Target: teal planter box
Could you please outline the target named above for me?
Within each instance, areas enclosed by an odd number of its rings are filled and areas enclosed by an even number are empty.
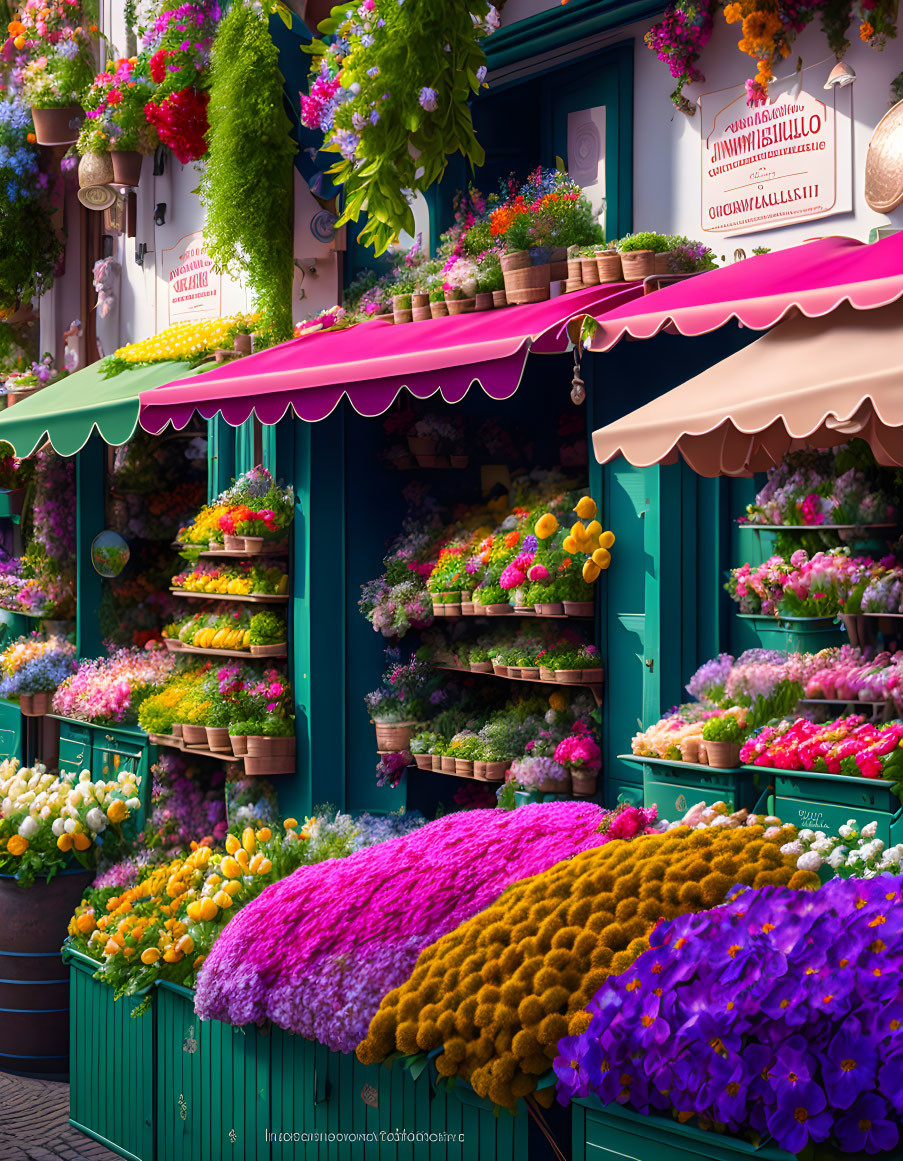
[[[889,846],[903,840],[903,807],[888,781],[800,771],[783,771],[775,769],[767,772],[774,777],[773,811],[784,822],[803,828],[822,830],[828,834],[836,834],[838,828],[853,817],[860,827],[872,821],[878,822],[877,837]]]
[[[677,819],[698,802],[705,801],[708,806],[722,800],[731,812],[745,807],[752,810],[767,783],[767,774],[750,767],[721,770],[705,765],[667,759],[642,758],[629,755],[620,755],[619,760],[632,765],[641,765],[643,773],[643,800],[645,806],[657,805],[659,818]]]
[[[0,699],[0,762],[15,757],[22,759],[24,755],[23,736],[23,720],[18,704],[4,699]]]
[[[833,617],[814,618],[796,617],[776,617],[766,615],[736,614],[740,627],[739,634],[743,648],[758,647],[785,651],[814,652],[848,643],[848,637],[842,624],[836,623]]]
[[[526,1114],[496,1116],[492,1106],[478,1097],[468,1085],[459,1082],[451,1091],[435,1086],[426,1068],[416,1078],[397,1061],[391,1068],[362,1065],[353,1054],[336,1053],[319,1044],[272,1029],[272,1123],[278,1134],[280,1126],[306,1136],[306,1140],[272,1141],[272,1161],[344,1161],[359,1157],[367,1161],[494,1161],[503,1158],[525,1161],[528,1155],[528,1127]]]
[[[141,830],[150,807],[151,781],[150,769],[155,751],[150,744],[146,733],[137,726],[102,726],[60,717],[60,743],[59,766],[61,773],[79,773],[86,769],[91,771],[93,781],[115,779],[122,770],[134,771],[141,779],[139,794],[142,805],[136,816],[136,829]]]
[[[771,1145],[756,1147],[742,1139],[682,1124],[661,1115],[644,1116],[615,1104],[604,1106],[593,1100],[579,1100],[572,1105],[572,1161],[598,1161],[621,1158],[630,1161],[736,1161],[746,1157],[756,1161],[796,1161],[796,1155]]]
[[[156,1161],[264,1161],[271,1161],[267,1132],[271,1125],[270,1102],[270,1036],[255,1026],[237,1028],[217,1021],[201,1021],[194,1013],[194,991],[163,982],[156,989],[155,1055],[156,1059]]]
[[[97,966],[94,961],[71,949],[64,953],[70,967],[70,1124],[130,1161],[154,1161],[154,1107],[153,1042],[154,1012],[152,1007],[134,1019],[131,1015],[145,997],[125,997],[115,1002],[112,988],[92,978]]]

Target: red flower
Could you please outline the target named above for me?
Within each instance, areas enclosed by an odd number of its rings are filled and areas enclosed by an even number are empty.
[[[208,128],[207,109],[210,94],[192,89],[185,89],[164,99],[161,104],[148,103],[145,108],[146,119],[157,131],[161,142],[169,147],[182,164],[198,160],[208,151],[205,136]]]
[[[166,76],[166,59],[170,54],[165,49],[161,49],[150,58],[149,65],[150,73],[154,83],[161,84]]]

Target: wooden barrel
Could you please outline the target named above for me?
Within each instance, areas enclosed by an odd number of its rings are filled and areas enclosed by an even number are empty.
[[[60,952],[72,914],[92,879],[92,874],[79,869],[62,872],[49,882],[37,879],[32,887],[22,888],[13,876],[0,875],[0,1071],[62,1075],[68,1073],[69,1029],[69,974],[63,963]]]

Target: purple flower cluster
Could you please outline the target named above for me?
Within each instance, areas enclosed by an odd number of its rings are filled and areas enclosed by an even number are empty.
[[[725,684],[730,674],[733,663],[733,658],[730,654],[722,653],[702,665],[691,678],[686,686],[686,690],[691,696],[703,701],[718,701],[723,697]]]
[[[899,1141],[903,1103],[903,898],[900,879],[882,876],[868,881],[834,879],[815,893],[770,887],[758,890],[740,888],[723,906],[661,925],[650,938],[650,947],[626,973],[608,980],[590,1004],[591,1024],[583,1035],[561,1039],[555,1067],[560,1103],[594,1093],[601,1101],[632,1105],[638,1112],[671,1111],[723,1126],[730,1132],[769,1134],[780,1147],[797,1154],[811,1142],[829,1142],[845,1151],[874,1153],[893,1148]]]
[[[421,950],[493,902],[513,881],[544,871],[555,863],[605,840],[596,830],[605,814],[589,803],[566,802],[527,806],[514,811],[472,810],[450,814],[409,834],[342,858],[304,867],[267,889],[228,923],[200,972],[195,1007],[199,1016],[239,1024],[270,1020],[285,1029],[320,1041],[335,1050],[349,1052],[361,1041],[384,995],[407,979]]]

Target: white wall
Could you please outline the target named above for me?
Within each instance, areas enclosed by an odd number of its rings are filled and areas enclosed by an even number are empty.
[[[594,38],[582,47],[594,49],[633,38],[635,47],[634,122],[634,228],[703,238],[700,220],[700,114],[690,117],[675,110],[668,97],[674,85],[668,69],[644,43],[643,38],[654,20],[628,26]],[[860,44],[855,20],[848,34],[853,43],[845,59],[857,71],[856,83],[839,94],[838,109],[851,106],[853,125],[852,163],[853,183],[853,212],[721,240],[708,240],[717,254],[732,255],[735,249],[763,245],[779,250],[815,236],[844,235],[866,240],[872,227],[884,224],[903,229],[903,206],[886,216],[869,209],[863,195],[866,152],[873,130],[889,106],[889,82],[903,67],[903,38],[893,42],[881,53]],[[738,51],[739,25],[728,26],[719,13],[712,38],[698,62],[707,82],[686,87],[684,93],[694,104],[697,94],[740,83],[755,72],[755,61]],[[806,74],[806,91],[820,95],[833,61],[817,18],[797,40],[780,77],[792,72],[800,55],[805,69],[825,61]],[[558,5],[546,0],[508,0],[503,13],[503,27]],[[579,51],[579,45],[569,50],[572,57]]]

